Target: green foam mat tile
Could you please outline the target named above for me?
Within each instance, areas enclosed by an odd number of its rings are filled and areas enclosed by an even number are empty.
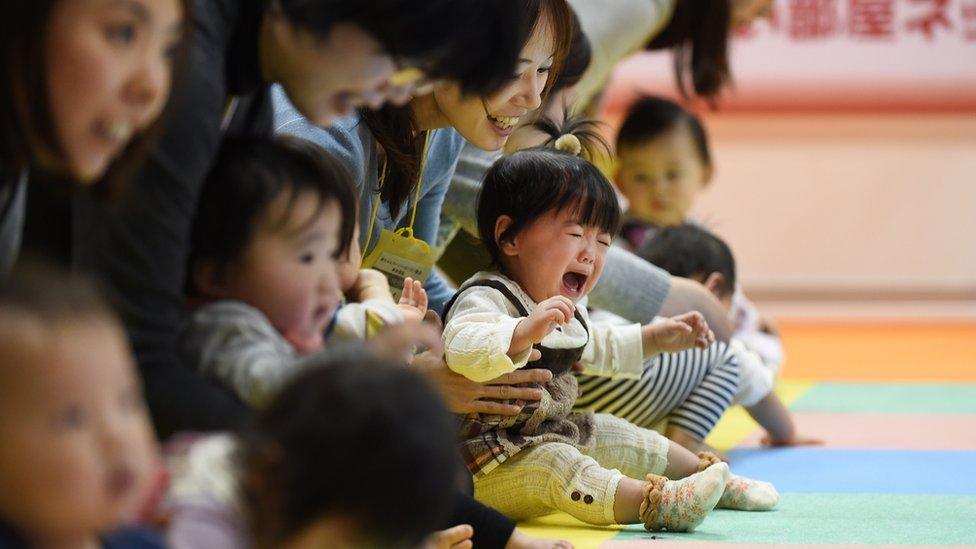
[[[848,544],[909,546],[913,545],[942,546],[976,545],[976,496],[946,496],[874,494],[808,494],[783,493],[778,508],[769,512],[749,512],[722,510],[713,511],[695,532],[689,534],[645,532],[641,526],[628,526],[615,537],[614,541],[665,539],[673,541],[784,544]]]
[[[976,414],[976,384],[942,384],[908,383],[873,384],[849,383],[818,383],[793,403],[790,408],[796,411],[856,413],[906,413],[929,414]]]

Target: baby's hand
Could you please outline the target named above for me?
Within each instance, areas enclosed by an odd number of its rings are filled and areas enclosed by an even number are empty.
[[[419,322],[424,319],[428,309],[428,296],[420,281],[407,277],[404,282],[404,288],[398,303],[398,308],[404,316],[405,322]]]
[[[563,296],[555,296],[537,304],[533,311],[515,327],[509,352],[509,356],[521,353],[527,348],[539,342],[559,325],[568,323],[573,317],[575,310],[575,304],[569,299]]]
[[[714,333],[708,328],[707,323],[702,315],[695,311],[643,326],[642,330],[645,357],[664,352],[678,352],[692,348],[705,349],[715,341]]]
[[[373,299],[377,299],[393,301],[388,282],[385,276],[380,272],[374,269],[361,269],[353,286],[345,292],[347,299],[353,302],[361,302]]]
[[[761,440],[761,445],[768,447],[804,446],[819,445],[823,445],[824,441],[823,440],[805,436],[797,433],[790,439],[774,439],[769,433],[765,433]]]

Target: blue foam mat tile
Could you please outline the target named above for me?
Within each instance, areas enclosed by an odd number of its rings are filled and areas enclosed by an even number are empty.
[[[821,493],[934,494],[976,495],[976,452],[958,451],[847,450],[804,448],[782,449],[738,449],[728,453],[733,473],[740,475],[772,482],[780,492]]]

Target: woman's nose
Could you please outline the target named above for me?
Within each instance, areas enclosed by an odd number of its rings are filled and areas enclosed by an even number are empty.
[[[146,59],[133,73],[124,90],[124,100],[131,107],[138,111],[139,125],[148,125],[154,119],[166,97],[171,75],[171,66],[167,60],[153,56],[153,59]]]

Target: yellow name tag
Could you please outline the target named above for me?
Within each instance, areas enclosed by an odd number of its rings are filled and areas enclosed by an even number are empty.
[[[407,227],[394,232],[387,230],[381,231],[377,244],[373,249],[362,261],[363,268],[371,268],[382,272],[387,278],[395,300],[399,300],[404,284],[405,278],[409,277],[426,283],[436,259],[429,245],[424,241],[413,237],[412,231]]]

